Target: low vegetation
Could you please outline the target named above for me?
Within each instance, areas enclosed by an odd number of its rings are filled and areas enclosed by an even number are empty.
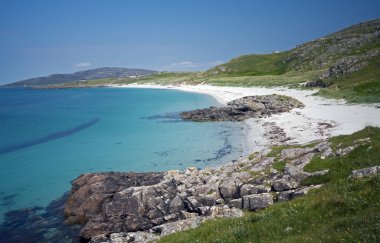
[[[322,159],[317,155],[305,169],[311,172],[326,169],[330,170],[328,174],[317,179],[307,179],[304,184],[314,184],[325,183],[322,188],[311,192],[307,195],[288,202],[278,203],[271,207],[257,212],[247,212],[243,218],[229,219],[217,219],[204,223],[198,228],[175,234],[162,238],[160,242],[288,242],[378,242],[380,238],[380,175],[361,179],[348,179],[352,170],[376,165],[380,165],[380,128],[368,127],[361,131],[347,136],[339,136],[331,139],[333,149],[352,145],[353,141],[359,139],[370,138],[370,142],[359,146],[346,156]]]
[[[287,52],[279,52],[281,53],[264,54],[258,55],[260,54],[246,55],[242,56],[233,59],[227,63],[215,67],[206,72],[207,75],[235,76],[254,76],[277,75],[284,74],[287,70],[287,65],[284,59],[289,53]]]

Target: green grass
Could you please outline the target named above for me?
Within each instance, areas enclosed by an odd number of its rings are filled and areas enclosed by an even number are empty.
[[[289,53],[287,52],[280,52],[282,53],[265,54],[261,54],[244,55],[233,59],[227,63],[218,66],[209,70],[210,71],[205,72],[212,75],[231,76],[253,76],[274,75],[285,74],[287,66],[283,61],[284,57]]]
[[[283,171],[286,165],[286,162],[284,161],[280,161],[273,163],[272,167],[278,171]]]
[[[333,80],[333,85],[325,89],[322,89],[316,94],[327,98],[344,99],[350,102],[355,103],[380,103],[380,57],[375,57],[377,58],[372,59],[370,64],[368,66],[357,72],[343,76],[343,77]]]
[[[200,80],[203,83],[220,86],[227,86],[250,87],[267,87],[288,86],[297,87],[299,84],[307,81],[317,77],[320,71],[310,71],[306,72],[288,72],[284,74],[278,75],[274,75],[250,76],[220,76],[204,77]]]
[[[54,87],[69,87],[85,85],[90,87],[95,86],[111,84],[118,85],[124,85],[133,83],[142,84],[174,85],[181,84],[188,84],[192,85],[201,84],[207,84],[221,86],[252,87],[275,87],[280,86],[297,87],[299,83],[305,82],[318,76],[321,71],[311,71],[309,72],[290,72],[280,75],[247,76],[236,76],[232,77],[228,76],[209,76],[204,73],[198,72],[186,72],[180,73],[164,72],[137,78],[115,78],[91,80],[83,82],[76,82],[58,85],[54,85]]]
[[[264,210],[257,212],[246,212],[245,217],[233,219],[217,219],[204,223],[198,228],[178,233],[164,237],[160,242],[380,242],[380,175],[361,179],[347,179],[352,170],[375,165],[380,165],[380,128],[368,127],[363,130],[348,136],[341,136],[331,139],[333,149],[339,144],[343,146],[350,145],[356,139],[370,137],[371,143],[358,147],[350,154],[341,158],[333,158],[324,160],[314,159],[307,167],[308,171],[315,171],[323,169],[331,169],[324,181],[326,183],[321,189],[312,191],[307,195],[288,202],[278,203]]]

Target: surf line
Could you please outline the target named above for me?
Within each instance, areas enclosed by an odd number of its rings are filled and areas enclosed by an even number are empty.
[[[44,143],[64,137],[72,135],[78,132],[88,128],[94,125],[100,121],[99,117],[86,122],[79,125],[66,130],[51,133],[46,136],[28,141],[22,143],[0,148],[0,154],[8,153],[11,152],[33,146],[39,144]]]

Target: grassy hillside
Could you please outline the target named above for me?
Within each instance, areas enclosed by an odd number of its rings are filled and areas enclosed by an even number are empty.
[[[243,218],[231,219],[217,219],[204,223],[198,228],[164,237],[160,242],[194,242],[194,238],[198,242],[343,242],[380,242],[380,175],[361,179],[348,179],[352,170],[376,165],[380,165],[380,128],[368,127],[363,130],[352,135],[335,137],[331,139],[333,150],[340,145],[344,147],[352,144],[355,139],[371,137],[371,142],[365,145],[361,145],[349,154],[343,157],[334,157],[323,160],[316,156],[306,168],[309,172],[330,169],[329,173],[324,176],[307,178],[303,183],[307,185],[325,183],[322,188],[311,192],[307,195],[288,202],[278,203],[271,207],[257,212],[247,212]]]
[[[218,66],[207,71],[206,74],[210,75],[233,76],[257,76],[272,75],[276,75],[285,74],[287,67],[287,65],[284,59],[289,52],[283,52],[281,53],[265,54],[259,55],[255,54],[251,55],[246,55],[233,59],[227,63]]]

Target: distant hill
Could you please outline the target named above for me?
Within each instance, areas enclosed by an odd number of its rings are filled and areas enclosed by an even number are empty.
[[[59,84],[75,82],[83,80],[89,80],[109,78],[117,78],[139,76],[143,76],[150,75],[157,72],[152,70],[140,69],[119,68],[109,67],[102,67],[104,68],[99,68],[82,71],[77,72],[70,74],[55,74],[44,77],[33,78],[16,82],[9,84],[4,85],[10,87],[33,86],[39,86],[44,85]]]

